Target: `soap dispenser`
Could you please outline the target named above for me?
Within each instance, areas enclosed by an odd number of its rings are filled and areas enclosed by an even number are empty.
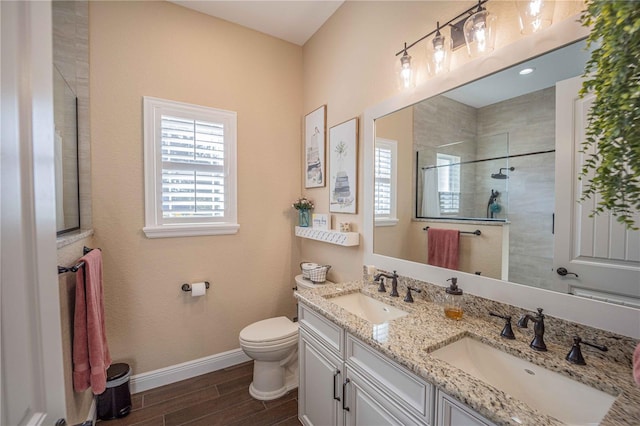
[[[444,302],[444,312],[446,317],[451,319],[458,320],[462,318],[464,309],[463,302],[463,292],[457,285],[457,279],[458,278],[454,277],[447,280],[451,282],[450,286],[446,289],[446,294]]]

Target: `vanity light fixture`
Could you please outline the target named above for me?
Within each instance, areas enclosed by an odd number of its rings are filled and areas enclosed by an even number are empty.
[[[451,39],[441,34],[440,30],[441,28],[438,21],[435,35],[431,42],[427,44],[428,71],[430,75],[435,75],[444,72],[448,72],[451,55]]]
[[[549,26],[552,22],[554,9],[555,5],[555,1],[551,0],[533,0],[523,1],[519,0],[515,1],[519,16],[519,21],[522,34],[531,34]]]
[[[405,42],[405,47],[403,51],[402,57],[400,59],[400,67],[398,71],[398,82],[400,90],[409,89],[415,85],[415,70],[412,70],[411,57],[407,52],[407,46]]]
[[[495,24],[496,16],[488,12],[482,5],[490,0],[478,0],[477,5],[472,6],[448,21],[441,26],[438,20],[436,29],[410,44],[404,43],[404,48],[395,54],[396,57],[401,55],[398,65],[398,79],[400,88],[404,89],[414,86],[416,70],[412,68],[411,57],[407,51],[420,42],[434,35],[427,47],[428,71],[431,76],[449,70],[451,51],[465,43],[464,38],[467,34],[467,23],[470,40],[467,44],[470,55],[472,51],[477,53],[488,52],[493,49],[495,38]],[[441,30],[450,26],[450,36],[446,37]],[[468,43],[472,43],[471,48]]]
[[[480,1],[478,7],[475,13],[468,17],[463,26],[466,45],[469,55],[473,57],[493,51],[495,43],[495,38],[496,28],[495,30],[496,15],[490,13],[487,9],[483,7]]]

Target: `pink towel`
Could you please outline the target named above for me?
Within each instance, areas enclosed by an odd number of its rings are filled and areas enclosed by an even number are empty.
[[[73,350],[73,384],[75,392],[81,392],[91,387],[94,394],[101,394],[106,388],[107,369],[112,364],[106,338],[102,280],[102,258],[100,249],[94,249],[80,259],[85,265],[76,272],[76,281]]]
[[[457,270],[459,263],[459,230],[438,229],[430,227],[428,231],[428,264],[430,265]]]
[[[633,355],[633,376],[635,381],[638,386],[640,386],[640,342],[636,347],[636,348]]]

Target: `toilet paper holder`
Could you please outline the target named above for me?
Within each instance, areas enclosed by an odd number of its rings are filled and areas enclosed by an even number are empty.
[[[187,283],[186,283],[182,285],[181,288],[183,291],[188,292],[192,291],[191,285]],[[210,283],[207,281],[205,281],[205,288],[208,290],[210,286]]]

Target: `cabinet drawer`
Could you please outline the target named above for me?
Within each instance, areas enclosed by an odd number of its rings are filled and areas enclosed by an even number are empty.
[[[328,347],[336,352],[342,358],[344,354],[344,333],[343,329],[299,302],[299,309],[298,316],[300,325],[306,330]]]
[[[414,415],[431,424],[432,419],[434,391],[432,385],[424,381],[403,367],[363,343],[347,333],[347,362],[365,377],[374,383],[397,403],[405,408]]]

